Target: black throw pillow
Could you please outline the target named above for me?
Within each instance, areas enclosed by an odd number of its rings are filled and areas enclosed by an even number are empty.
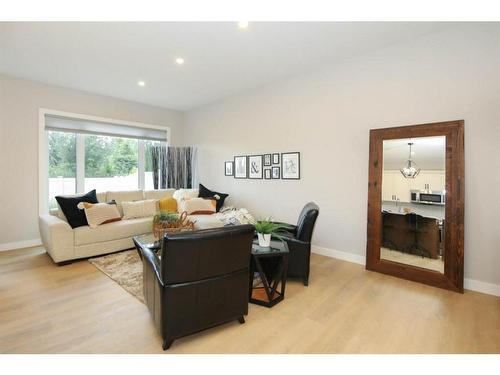
[[[88,224],[84,210],[79,209],[77,206],[80,202],[94,203],[99,203],[96,196],[96,190],[93,190],[81,196],[57,196],[55,197],[70,226],[73,228],[84,226]]]
[[[199,186],[199,197],[204,198],[215,198],[216,200],[216,212],[219,212],[223,205],[225,200],[229,195],[229,194],[222,193],[213,191],[210,190],[200,183]],[[215,196],[219,196],[218,200]]]

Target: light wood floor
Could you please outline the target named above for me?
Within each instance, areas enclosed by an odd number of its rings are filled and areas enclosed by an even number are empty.
[[[417,255],[401,252],[396,250],[392,250],[387,248],[381,247],[380,258],[383,259],[393,261],[400,263],[411,265],[432,270],[444,273],[444,261],[441,259],[434,259]]]
[[[168,353],[487,353],[500,353],[500,298],[468,291],[463,295],[367,271],[362,266],[313,254],[310,287],[304,287],[298,282],[288,281],[285,301],[270,309],[251,304],[245,325],[234,322],[175,341]],[[161,340],[154,328],[147,309],[144,305],[99,271],[87,261],[80,261],[64,267],[56,267],[41,248],[0,253],[0,353],[162,353]]]

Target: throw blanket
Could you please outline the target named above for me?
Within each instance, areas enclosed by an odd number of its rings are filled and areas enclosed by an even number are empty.
[[[237,209],[234,207],[230,206],[228,207],[224,207],[219,213],[215,214],[219,220],[225,225],[233,225],[250,224],[254,224],[256,221],[253,216],[249,213],[247,209],[243,208]]]

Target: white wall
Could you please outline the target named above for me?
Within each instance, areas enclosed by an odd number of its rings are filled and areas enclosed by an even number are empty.
[[[500,284],[500,227],[499,223],[500,155],[500,35],[498,25],[471,24],[424,37],[350,60],[315,73],[293,78],[188,112],[185,118],[185,139],[200,148],[200,180],[210,188],[230,193],[232,204],[246,207],[261,217],[271,215],[277,219],[294,221],[305,201],[316,201],[320,207],[320,214],[314,237],[314,244],[364,257],[366,237],[369,129],[459,119],[465,119],[466,201],[465,232],[465,278],[496,284]],[[223,163],[237,155],[269,153],[287,151],[301,151],[302,180],[298,181],[252,180],[238,180],[224,176]]]
[[[172,131],[172,143],[178,145],[183,143],[182,128],[183,115],[181,112],[140,104],[118,99],[0,75],[0,148],[1,152],[0,167],[0,249],[9,249],[18,243],[31,244],[31,240],[39,239],[38,224],[38,125],[39,107],[116,119],[160,125],[170,126]]]

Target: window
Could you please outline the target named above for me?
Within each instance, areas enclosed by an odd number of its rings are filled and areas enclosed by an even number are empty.
[[[58,195],[68,195],[76,193],[76,134],[53,131],[48,131],[48,138],[49,160],[49,208],[56,208],[57,204],[54,197]]]
[[[151,145],[166,142],[169,129],[167,128],[117,121],[113,122],[91,121],[86,118],[70,117],[44,114],[44,121],[42,129],[46,136],[47,144],[41,144],[41,160],[49,160],[46,167],[41,164],[40,195],[40,211],[44,212],[48,208],[52,209],[58,207],[54,196],[63,195],[79,194],[94,189],[98,192],[141,189],[153,190],[153,175],[151,162],[144,151]]]
[[[85,172],[84,191],[88,191],[94,189],[101,191],[134,190],[139,188],[138,169],[138,140],[124,138],[105,136],[85,135]]]

